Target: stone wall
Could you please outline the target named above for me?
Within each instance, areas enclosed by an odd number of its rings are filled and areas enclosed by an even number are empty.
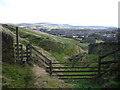
[[[91,44],[89,45],[89,49],[88,53],[91,54],[95,54],[104,55],[110,52],[118,49],[119,47],[120,49],[120,43],[114,42],[110,43],[99,43]]]
[[[5,32],[2,32],[2,61],[5,62],[10,63],[14,63],[15,59],[14,58],[14,46],[13,48],[14,41],[13,37],[9,34]]]

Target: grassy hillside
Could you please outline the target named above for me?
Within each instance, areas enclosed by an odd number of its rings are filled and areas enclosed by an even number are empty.
[[[3,62],[2,63],[2,76],[0,77],[2,80],[2,87],[3,89],[14,88],[67,88],[72,86],[65,83],[64,82],[64,81],[56,79],[58,78],[53,78],[49,76],[49,75],[43,68],[39,67],[32,62],[30,65],[26,63],[27,64],[20,64],[16,62],[12,63],[8,63],[10,62],[14,62],[12,61],[16,59],[14,58],[12,58],[11,53],[12,55],[15,53],[7,52],[8,51],[14,50],[14,48],[8,48],[11,46],[13,47],[15,43],[15,35],[13,34],[16,32],[12,31],[13,27],[10,32],[8,29],[4,28],[0,28],[0,32],[2,30],[7,34],[3,34],[4,36],[4,40],[2,41],[7,43],[4,43],[3,53],[4,57],[2,59],[5,61]],[[28,40],[22,40],[24,39],[20,38],[21,42],[25,44],[27,41]],[[12,41],[10,36],[13,36]],[[10,46],[5,46],[8,45]],[[42,48],[41,50],[43,51]],[[11,32],[15,32],[13,33]],[[9,34],[9,38],[8,36]],[[7,42],[6,40],[7,38]],[[23,42],[25,41],[25,43]]]
[[[10,65],[12,64],[3,63],[3,67],[2,69],[3,73],[2,78],[2,87],[3,89],[10,88],[68,88],[68,87],[70,88],[72,84],[68,84],[63,81],[58,79],[54,77],[50,77],[43,68],[38,67],[38,66],[33,64],[32,66],[27,64],[23,65],[15,64]]]
[[[28,41],[31,41],[32,45],[36,47],[37,49],[38,50],[48,57],[52,58],[52,61],[55,57],[55,60],[62,62],[63,62],[67,59],[73,56],[75,57],[74,58],[72,64],[75,66],[96,66],[96,64],[92,63],[82,63],[80,62],[94,61],[92,62],[96,61],[97,62],[99,55],[92,54],[94,55],[89,55],[86,53],[88,48],[87,44],[82,44],[74,40],[66,38],[63,38],[55,36],[41,32],[37,31],[27,30],[23,28],[19,28],[19,39],[22,44],[26,45]],[[48,73],[46,73],[44,69],[35,66],[35,67],[27,65],[23,66],[17,64],[11,65],[7,63],[3,63],[3,87],[7,88],[7,87],[21,88],[25,88],[44,87],[48,88],[69,87],[68,85],[65,85],[64,81],[59,81],[59,80],[49,76]],[[108,72],[100,77],[101,78],[96,79],[96,82],[92,83],[86,80],[81,80],[77,82],[73,80],[66,82],[68,83],[75,84],[75,85],[71,87],[78,88],[89,88],[114,87],[119,87],[120,83],[119,80],[120,72],[119,74],[120,67],[119,67],[120,65],[114,64],[110,64],[110,72]],[[15,37],[15,28],[14,26],[6,25],[2,25],[5,27],[11,30],[10,34],[11,32]],[[105,61],[113,59],[114,58],[110,56],[103,59]],[[79,55],[76,57],[73,55]],[[73,69],[69,69],[70,71]],[[84,69],[87,70],[89,69]],[[70,74],[72,73],[67,73]],[[93,70],[92,68],[91,70]],[[85,72],[84,74],[86,74]],[[33,84],[34,82],[34,86]],[[97,85],[98,83],[99,85]]]
[[[30,69],[33,67],[27,66],[29,65],[23,66],[16,64],[13,65],[12,63],[12,65],[5,63],[4,62],[2,70],[3,74],[3,80],[2,85],[3,83],[3,88],[32,88],[36,87],[32,84],[34,83],[33,78],[34,78],[32,74],[32,70]]]
[[[38,48],[42,48],[46,51],[51,53],[51,56],[55,57],[57,61],[64,62],[65,60],[66,59],[74,55],[81,53],[86,52],[86,50],[87,46],[85,46],[74,40],[66,38],[59,37],[48,34],[41,32],[37,31],[27,30],[23,28],[19,28],[19,34],[22,39],[20,41],[21,43],[26,44],[26,41],[30,41],[32,44],[33,45],[40,47]],[[4,25],[4,27],[6,27],[10,29],[11,31],[15,33],[15,27],[13,26],[8,25]],[[82,47],[84,48],[81,48]]]

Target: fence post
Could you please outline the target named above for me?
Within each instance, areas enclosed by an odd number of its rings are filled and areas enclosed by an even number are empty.
[[[16,38],[17,50],[17,61],[19,61],[19,47],[18,34],[18,27],[16,27]]]
[[[29,42],[30,52],[30,58],[32,54],[32,46],[31,42]]]
[[[101,73],[101,57],[99,57],[98,62],[98,75],[102,74]]]
[[[52,74],[52,61],[50,61],[50,77]]]
[[[21,62],[23,59],[23,47],[20,43],[19,47],[20,45],[20,50],[19,48],[20,52],[19,55]]]
[[[27,44],[26,49],[26,56],[28,62],[29,57],[28,52],[28,48],[29,44]]]

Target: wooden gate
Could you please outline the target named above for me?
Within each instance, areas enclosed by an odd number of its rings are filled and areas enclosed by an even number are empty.
[[[95,63],[97,64],[96,67],[86,67],[88,66],[81,67],[83,66],[79,67],[81,66],[76,67],[72,66],[66,66],[72,63],[68,63],[62,62],[64,63],[58,63],[54,62],[41,53],[41,52],[31,45],[31,54],[30,58],[37,64],[41,66],[42,65],[50,75],[51,76],[58,76],[59,79],[91,79],[95,78],[96,75],[98,75],[99,69],[97,66],[98,66],[98,62],[85,62],[86,63]],[[107,70],[102,70],[99,72],[104,72]],[[63,66],[57,66],[57,64],[61,65]],[[100,67],[103,68],[107,68],[105,67]],[[84,63],[84,62],[80,62],[83,63]]]
[[[18,62],[22,61],[23,57],[23,48],[22,44],[17,44],[19,45],[15,44],[15,52],[16,62]]]
[[[94,79],[97,77],[95,76],[100,76],[102,74],[106,72],[109,72],[109,65],[105,66],[105,64],[113,63],[117,63],[120,62],[120,60],[116,60],[102,61],[102,59],[106,57],[119,51],[120,51],[120,50],[116,50],[105,55],[99,57],[97,62],[81,62],[81,65],[83,64],[83,66],[71,66],[69,66],[73,64],[64,62],[62,63],[54,62],[51,60],[38,50],[29,43],[28,43],[26,47],[26,50],[23,50],[23,46],[21,44],[17,45],[15,45],[16,59],[19,62],[27,62],[31,60],[32,60],[37,64],[40,66],[43,66],[50,75],[51,76],[56,76],[60,79]],[[96,64],[94,68],[94,66],[90,67],[92,66],[86,66],[84,65],[85,63],[90,64]]]
[[[60,80],[61,79],[93,79],[97,76],[99,71],[97,66],[99,65],[96,65],[96,67],[84,66],[76,66],[78,67],[70,66],[65,66],[68,64],[72,64],[70,63],[51,63],[51,66],[47,67],[48,71],[52,73],[49,74],[52,76],[58,76]],[[59,67],[55,67],[54,64],[64,64],[64,65]],[[98,64],[98,62],[86,62],[84,63],[93,63]],[[106,70],[101,70],[101,72],[104,72],[108,70]],[[100,67],[103,68],[107,68],[105,67]],[[85,64],[83,63],[85,62],[81,62],[81,63]]]
[[[105,57],[115,53],[120,50],[116,50],[105,55],[101,56],[98,58],[98,62],[81,62],[82,64],[87,63],[96,63],[95,67],[85,66],[81,67],[83,66],[74,67],[76,66],[68,66],[72,63],[65,63],[67,62],[60,63],[52,62],[52,60],[51,60],[44,55],[38,50],[29,43],[26,45],[26,49],[24,51],[23,48],[22,44],[19,44],[18,39],[18,26],[16,29],[16,46],[15,44],[16,60],[18,62],[27,62],[31,60],[32,60],[37,64],[40,66],[43,66],[50,75],[51,76],[58,76],[59,79],[93,79],[97,76],[99,76],[103,73],[107,71],[109,71],[109,65],[108,67],[104,66],[101,65],[111,63],[116,63],[120,62],[120,60],[102,61],[103,57],[104,59]],[[57,64],[60,64],[60,66],[55,65]]]
[[[15,44],[15,54],[16,62],[21,62],[19,63],[23,62],[21,63],[25,62],[29,62],[30,61],[31,51],[30,43],[28,43],[25,49],[23,49],[23,45],[21,44]]]
[[[15,45],[16,59],[19,62],[27,62],[31,60],[32,60],[37,64],[40,66],[43,66],[50,75],[51,76],[56,76],[60,79],[94,79],[97,77],[95,76],[100,76],[102,74],[106,72],[109,72],[109,66],[105,66],[104,64],[112,63],[116,63],[120,62],[120,60],[104,61],[102,61],[102,59],[109,55],[110,55],[118,51],[120,51],[120,50],[116,50],[105,55],[99,57],[97,62],[81,62],[81,65],[83,64],[83,66],[70,66],[72,64],[70,63],[63,62],[63,63],[54,62],[47,57],[34,47],[29,43],[28,43],[26,47],[26,50],[23,50],[23,46],[21,44],[17,45]],[[94,68],[94,66],[91,67],[89,66],[84,66],[85,63],[90,64],[96,64]],[[59,67],[58,65],[59,63]]]
[[[118,50],[108,53],[107,55],[100,56],[98,59],[98,61],[94,62],[81,62],[81,64],[87,63],[88,64],[94,64],[92,63],[96,64],[95,67],[93,65],[92,67],[88,66],[76,66],[78,67],[72,66],[68,66],[72,63],[65,63],[67,62],[60,63],[54,62],[41,53],[41,52],[31,45],[31,54],[30,58],[36,63],[40,65],[42,64],[46,70],[50,75],[51,76],[56,76],[60,79],[94,79],[98,76],[99,76],[104,73],[107,72],[109,72],[109,64],[108,66],[104,66],[103,64],[112,63],[116,63],[120,62],[115,60],[113,61],[102,61],[103,58],[114,53],[115,52],[120,51]],[[59,64],[61,66],[56,66]],[[35,58],[36,56],[36,60]]]

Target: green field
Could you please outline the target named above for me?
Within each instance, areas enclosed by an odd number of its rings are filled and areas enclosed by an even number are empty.
[[[105,41],[100,40],[96,40],[96,43],[103,43]]]

